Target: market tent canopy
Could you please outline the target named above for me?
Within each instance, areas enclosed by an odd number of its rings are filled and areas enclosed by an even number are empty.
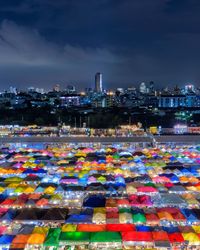
[[[198,225],[195,226],[194,224],[192,227],[194,229],[195,233],[198,233],[199,235],[200,231],[200,226]]]
[[[91,233],[91,241],[92,243],[99,242],[121,242],[121,234],[117,232],[99,232],[95,233]]]
[[[42,234],[46,235],[48,233],[49,227],[40,227],[36,226],[33,231],[32,233],[35,234]]]
[[[86,207],[105,207],[105,204],[106,200],[104,196],[100,195],[92,195],[94,196],[90,196],[84,200],[83,206]]]
[[[21,248],[23,249],[26,245],[30,236],[31,235],[27,235],[19,234],[20,235],[16,235],[12,242],[11,247],[11,249],[16,249]]]
[[[29,209],[26,208],[22,209],[18,215],[13,219],[15,220],[35,220],[39,219],[38,215],[39,209]]]
[[[189,242],[189,244],[199,245],[200,243],[200,239],[196,233],[190,233],[192,232],[188,233],[182,233],[182,237],[183,235],[184,240]]]
[[[136,225],[136,231],[144,232],[148,232],[152,231],[152,227],[144,225],[139,224],[141,225]]]
[[[60,232],[61,234],[61,229],[59,228],[51,228],[48,233],[48,234],[44,243],[44,246],[58,246],[59,242]]]
[[[46,213],[44,215],[41,219],[43,220],[47,220],[47,221],[51,220],[64,221],[67,215],[68,211],[68,209],[64,208],[50,208],[52,209],[47,209]]]
[[[168,227],[163,227],[163,230],[169,234],[180,232],[179,228],[174,226],[170,226]]]
[[[177,233],[172,233],[168,234],[169,240],[171,243],[177,242],[181,243],[184,242],[184,239],[181,233],[175,232]]]
[[[137,214],[133,214],[133,222],[136,223],[145,223],[146,222],[146,218],[144,214],[140,213],[135,213]]]
[[[16,236],[13,235],[4,235],[0,236],[0,245],[8,245],[12,243],[10,242],[12,242],[14,237]]]
[[[135,226],[132,224],[107,224],[106,227],[106,231],[118,232],[122,232],[133,231],[135,230]]]
[[[7,213],[4,214],[1,218],[1,220],[12,221],[16,215],[17,213],[17,211],[13,209],[9,209],[7,212]]]
[[[63,233],[64,232],[75,232],[77,228],[77,225],[71,224],[64,224],[61,229]]]
[[[61,232],[60,236],[59,241],[70,242],[89,242],[90,240],[90,233],[86,232]]]
[[[165,231],[155,231],[153,232],[152,233],[154,242],[155,241],[168,241],[169,240],[168,235]]]
[[[43,244],[44,241],[46,237],[45,238],[45,234],[44,234],[35,233],[31,234],[27,242],[27,244],[31,244],[32,246],[32,244],[36,245],[40,245]]]
[[[66,222],[69,223],[91,223],[92,221],[92,217],[93,216],[89,215],[73,214],[68,217],[70,218],[67,218]]]
[[[90,224],[81,224],[77,225],[77,231],[82,232],[96,232],[105,231],[106,229],[106,225],[102,225]]]
[[[19,230],[18,234],[31,234],[32,233],[35,226],[36,225],[26,225],[26,224],[22,226]]]
[[[126,242],[130,242],[128,241],[133,242],[142,241],[151,242],[152,240],[152,236],[151,232],[143,232],[131,231],[129,232],[122,232],[122,240]]]
[[[0,235],[4,234],[5,230],[6,232],[7,227],[5,226],[0,226]]]

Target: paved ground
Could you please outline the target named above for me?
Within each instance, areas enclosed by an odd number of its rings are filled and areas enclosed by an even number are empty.
[[[96,143],[104,143],[123,142],[141,142],[139,143],[147,142],[151,143],[152,141],[153,140],[149,137],[138,137],[134,136],[136,137],[4,137],[0,138],[0,143],[7,143],[28,142],[34,143],[35,142],[57,142],[55,143],[64,142],[69,142],[76,143],[80,142],[84,143]]]
[[[187,144],[193,143],[197,144],[198,142],[200,145],[200,135],[164,135],[160,136],[154,136],[155,140],[159,143],[167,143],[171,142],[178,143],[189,143]]]
[[[53,142],[58,143],[66,142],[77,143],[107,143],[122,142],[149,143],[156,143],[154,142],[161,143],[186,143],[190,144],[195,143],[199,143],[200,145],[200,135],[163,135],[161,136],[146,136],[142,137],[138,136],[132,137],[6,137],[0,138],[0,143],[16,143],[20,142],[25,143],[31,142],[29,143],[45,142],[49,143]]]

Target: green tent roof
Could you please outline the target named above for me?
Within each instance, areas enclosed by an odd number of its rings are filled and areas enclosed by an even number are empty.
[[[61,231],[61,229],[59,228],[53,228],[49,229],[49,230],[48,234],[44,243],[44,246],[57,246],[59,243],[59,238]]]
[[[120,233],[116,232],[98,232],[94,233],[91,233],[91,242],[117,242],[121,242],[121,237]]]
[[[139,223],[137,222],[141,223],[145,223],[146,222],[146,218],[144,214],[140,213],[136,213],[138,214],[133,214],[133,222],[135,223]]]
[[[144,186],[156,187],[156,185],[154,183],[150,182],[146,183],[145,182]]]
[[[19,177],[13,176],[14,177],[10,177],[6,178],[4,182],[16,182],[17,183],[22,181],[23,179]]]
[[[119,208],[119,213],[131,213],[131,208],[121,207],[123,208]]]
[[[13,191],[16,193],[23,193],[24,189],[23,187],[18,187]]]
[[[86,232],[62,232],[60,235],[60,241],[72,241],[89,242],[90,240],[90,233]]]
[[[120,158],[119,154],[114,154],[113,157],[115,159],[119,159]]]

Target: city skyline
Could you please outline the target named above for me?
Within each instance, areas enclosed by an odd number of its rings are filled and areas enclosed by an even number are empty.
[[[78,83],[70,82],[66,83],[68,82],[63,83],[57,82],[47,87],[44,86],[46,85],[39,85],[35,84],[29,85],[24,85],[24,86],[20,88],[17,84],[12,85],[12,84],[7,85],[4,89],[0,87],[0,91],[9,91],[12,89],[11,93],[12,92],[21,91],[25,91],[31,89],[36,90],[40,90],[44,92],[55,91],[64,91],[66,88],[71,87],[75,89],[79,92],[85,91],[85,90],[89,89],[95,92],[100,93],[105,91],[109,91],[113,90],[122,89],[134,88],[138,89],[145,88],[149,89],[156,87],[156,90],[161,91],[165,89],[173,90],[173,89],[177,87],[180,88],[185,88],[185,86],[195,86],[196,89],[199,89],[199,85],[194,83],[189,82],[180,84],[166,85],[164,85],[150,81],[145,82],[143,81],[132,84],[127,85],[122,84],[118,86],[114,85],[112,88],[108,85],[110,84],[105,84],[105,81],[104,81],[102,72],[96,72],[94,76],[93,77],[93,82],[87,85],[83,86],[80,87]],[[143,92],[142,90],[139,92]]]
[[[200,61],[199,47],[200,41],[199,30],[200,19],[199,14],[200,2],[196,0],[170,0],[166,1],[160,0],[151,1],[131,0],[104,0],[100,1],[88,0],[84,1],[80,0],[73,1],[69,0],[52,1],[26,0],[8,1],[2,0],[0,4],[0,85],[1,89],[11,85],[17,85],[18,89],[33,85],[37,87],[46,87],[58,83],[78,84],[80,88],[93,86],[93,73],[98,72],[104,73],[104,82],[107,88],[111,88],[123,86],[128,87],[136,83],[154,81],[163,86],[190,83],[199,85],[200,79],[199,69]]]
[[[10,84],[3,88],[2,89],[0,85],[0,92],[9,91],[7,92],[24,91],[29,91],[31,88],[33,91],[37,90],[41,90],[45,93],[52,91],[64,91],[69,87],[74,87],[77,93],[81,93],[84,91],[89,90],[100,93],[106,91],[115,91],[119,89],[123,89],[125,90],[130,88],[134,88],[141,92],[140,90],[141,86],[145,85],[145,88],[150,89],[151,87],[152,82],[156,90],[159,91],[167,90],[172,91],[176,88],[183,89],[187,86],[192,86],[196,88],[194,89],[200,89],[200,85],[193,83],[186,83],[160,86],[160,84],[153,81],[149,81],[145,82],[144,81],[138,82],[134,84],[125,85],[114,86],[111,88],[107,85],[106,87],[103,78],[103,74],[99,72],[97,72],[94,77],[93,83],[83,86],[80,89],[78,83],[61,83],[57,82],[47,87],[45,87],[42,85],[32,84],[20,87],[17,86],[19,85]],[[96,77],[97,73],[101,75],[101,84],[100,91],[97,90],[96,81]]]

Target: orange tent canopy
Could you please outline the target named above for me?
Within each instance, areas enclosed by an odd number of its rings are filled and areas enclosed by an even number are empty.
[[[156,231],[154,232],[152,232],[153,240],[156,241],[162,241],[169,240],[168,235],[165,231],[157,231],[159,232]]]
[[[20,235],[15,235],[17,236],[13,239],[12,244],[26,244],[30,236],[31,235],[18,234]]]
[[[89,224],[79,224],[77,227],[77,231],[82,232],[97,232],[106,231],[106,225]]]
[[[26,245],[26,243],[18,244],[13,244],[12,242],[10,249],[24,249]]]
[[[27,243],[30,244],[37,244],[35,245],[39,244],[43,244],[43,243],[45,239],[45,235],[43,234],[33,233],[35,234],[31,234],[29,238]]]

